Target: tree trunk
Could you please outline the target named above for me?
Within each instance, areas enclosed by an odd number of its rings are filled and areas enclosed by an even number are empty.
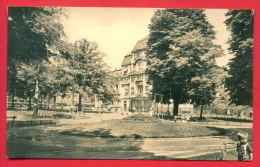
[[[35,84],[35,94],[33,100],[33,114],[34,116],[38,116],[39,102],[39,84],[38,77],[36,77]]]
[[[71,97],[71,103],[73,107],[74,105],[74,92],[72,92]]]
[[[53,96],[53,104],[56,105],[56,99],[57,95]]]
[[[203,117],[203,105],[201,105],[200,118],[201,120]]]
[[[158,116],[159,112],[158,107],[158,103],[156,103],[156,108],[157,112],[156,112]]]
[[[8,80],[8,84],[7,87],[8,85],[8,90],[10,90],[11,100],[11,110],[14,110],[15,108],[15,101],[14,103],[15,99],[15,91],[16,87],[17,73],[16,65],[15,65],[16,63],[15,62],[11,60],[11,62],[9,62],[13,65],[11,65],[11,69],[10,70],[14,72],[12,77],[11,75],[10,78],[11,76],[11,81]]]
[[[14,89],[12,89],[11,94],[11,110],[14,110],[15,106],[14,99],[15,95],[14,94]]]
[[[37,64],[36,69],[37,70],[35,76],[35,91],[33,101],[33,114],[34,116],[38,116],[39,104],[39,97],[40,93],[39,86],[39,64]]]
[[[28,110],[31,110],[32,108],[32,98],[30,96],[29,99]]]
[[[82,108],[81,103],[82,99],[82,96],[79,92],[79,96],[78,107],[78,111],[79,113],[82,109],[81,106]]]
[[[39,98],[39,108],[37,109],[42,109],[42,95],[40,95]]]
[[[173,114],[173,116],[174,116],[178,115],[179,107],[179,102],[176,100],[174,100]]]
[[[51,97],[49,96],[48,95],[47,102],[47,108],[50,109],[50,102],[51,104],[50,100],[51,102]]]

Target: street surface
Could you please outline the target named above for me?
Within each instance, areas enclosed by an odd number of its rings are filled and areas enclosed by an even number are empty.
[[[144,138],[140,139],[128,138],[93,138],[89,137],[73,136],[54,134],[49,134],[49,136],[37,136],[30,138],[29,137],[16,140],[8,140],[8,157],[13,158],[51,158],[94,159],[187,159],[198,156],[220,152],[220,148],[223,147],[223,143],[232,143],[232,140],[222,136],[185,138]]]
[[[216,155],[219,155],[225,143],[231,143],[230,146],[235,148],[235,141],[225,136],[215,136],[180,138],[142,138],[126,137],[112,136],[107,129],[100,129],[90,132],[89,131],[90,136],[71,135],[59,133],[56,133],[65,130],[71,130],[82,126],[82,124],[87,123],[101,122],[105,120],[117,119],[121,119],[127,116],[122,114],[114,113],[107,114],[91,113],[77,115],[74,119],[63,119],[59,120],[57,125],[44,125],[32,127],[12,127],[11,131],[14,135],[8,133],[7,148],[7,154],[9,158],[50,158],[89,159],[163,159],[167,160],[174,159],[183,159],[202,160],[198,157],[213,154],[215,155],[205,158],[208,160],[216,160]],[[240,125],[239,128],[250,128],[251,124],[246,123]],[[209,125],[219,127],[224,125]],[[21,132],[20,130],[24,130],[27,134]],[[21,135],[15,136],[20,131]],[[108,136],[106,137],[94,137],[96,136]]]

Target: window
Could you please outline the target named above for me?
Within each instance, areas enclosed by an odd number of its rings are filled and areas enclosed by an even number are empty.
[[[137,76],[137,80],[139,80],[139,81],[143,79],[143,75],[142,74],[138,74]]]
[[[129,92],[129,89],[127,87],[125,90],[125,96],[128,96]]]
[[[149,87],[147,86],[146,85],[145,90],[147,93],[151,93],[149,91]]]
[[[126,73],[127,75],[128,69],[124,69],[123,72],[124,76]]]
[[[141,94],[143,93],[143,85],[138,85],[138,93]]]
[[[147,82],[149,78],[148,75],[145,75],[145,79]]]
[[[142,70],[143,68],[143,63],[141,62],[139,62],[139,70]]]
[[[134,95],[135,94],[135,90],[134,87],[131,87],[131,95]]]
[[[131,76],[131,83],[134,83],[135,79],[135,77],[133,76]]]
[[[126,77],[124,78],[123,79],[123,83],[126,84],[127,84],[129,80],[130,79]]]
[[[127,101],[124,101],[124,111],[128,110],[127,109]]]

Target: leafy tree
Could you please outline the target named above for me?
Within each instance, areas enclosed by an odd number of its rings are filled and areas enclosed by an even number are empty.
[[[29,97],[29,109],[31,109],[32,100],[35,94],[36,82],[35,76],[38,75],[37,80],[38,81],[37,86],[38,91],[40,99],[45,98],[43,99],[48,98],[48,102],[49,102],[51,97],[52,97],[57,93],[64,93],[64,87],[66,84],[66,74],[63,68],[66,66],[63,63],[62,59],[56,56],[52,56],[47,60],[42,61],[40,64],[36,65],[33,63],[24,63],[20,65],[19,66],[18,74],[17,76],[20,88],[20,96],[17,94],[18,97],[27,98]]]
[[[34,69],[29,66],[25,64],[22,63],[18,65],[16,64],[18,68],[17,73],[17,83],[18,83],[15,88],[16,88],[17,92],[16,91],[16,96],[26,99],[29,98],[29,110],[33,109],[32,108],[32,97],[33,99],[35,85],[34,84],[34,76],[35,72]]]
[[[215,62],[214,61],[215,56],[219,54],[218,48],[211,43],[215,36],[212,25],[209,24],[204,13],[204,10],[200,9],[163,9],[161,10],[157,10],[151,20],[151,24],[149,25],[150,33],[147,52],[148,57],[147,61],[148,67],[147,71],[149,75],[149,79],[153,86],[153,92],[163,94],[165,98],[163,102],[167,102],[170,98],[174,100],[174,109],[173,114],[178,116],[178,105],[189,101],[192,96],[193,102],[198,102],[191,93],[191,86],[193,86],[193,90],[195,90],[194,86],[197,81],[195,77],[203,77],[208,69],[214,66]],[[200,82],[196,90],[202,87],[203,82]],[[204,67],[203,65],[207,65],[209,67]]]
[[[8,60],[32,61],[33,60],[46,59],[48,56],[48,46],[52,46],[52,43],[60,39],[64,36],[63,27],[60,21],[63,16],[65,16],[65,10],[62,8],[38,7],[9,7],[8,10]]]
[[[107,65],[103,62],[102,57],[103,59],[104,54],[99,51],[96,43],[87,41],[86,39],[81,39],[83,40],[76,41],[74,45],[71,45],[67,55],[67,61],[68,65],[66,69],[67,74],[68,74],[72,77],[68,81],[68,88],[69,88],[79,95],[78,104],[78,111],[82,110],[81,105],[82,107],[82,98],[83,94],[92,95],[96,94],[99,99],[105,102],[112,99],[113,95],[110,88],[110,84],[108,84],[108,69]]]
[[[226,85],[230,93],[231,102],[237,105],[248,105],[252,106],[252,78],[253,72],[252,74],[253,52],[253,10],[229,10],[226,14],[227,18],[225,22],[228,28],[231,32],[231,37],[228,42],[230,45],[229,50],[234,56],[228,65],[228,72],[230,77],[226,79]]]
[[[112,103],[112,101],[117,100],[118,100],[119,97],[118,96],[116,93],[116,90],[114,89],[115,79],[116,79],[114,75],[109,71],[110,72],[106,72],[104,76],[101,80],[101,87],[96,91],[98,100],[100,100],[103,104],[107,105]]]
[[[227,79],[229,76],[226,67],[220,67],[220,73],[216,78],[220,84],[217,85],[216,92],[216,96],[214,100],[210,106],[211,110],[212,113],[219,114],[227,114],[227,111],[230,107],[230,99],[229,92],[225,86],[226,77]]]
[[[43,61],[47,59],[51,54],[49,47],[56,41],[60,39],[64,36],[63,27],[59,20],[66,14],[65,9],[61,8],[37,7],[9,7],[8,12],[8,92],[14,97],[19,88],[16,87],[22,83],[18,83],[17,74],[18,64],[24,62],[31,63],[35,64],[36,68],[35,69],[36,71],[34,79],[36,84],[35,83],[34,96],[35,110],[34,115],[38,113],[39,89],[39,79],[38,81],[40,67],[37,66]]]
[[[216,94],[216,90],[217,86],[221,84],[221,79],[220,77],[222,72],[221,68],[217,66],[215,58],[219,57],[223,55],[222,49],[216,45],[212,42],[212,38],[208,37],[203,37],[199,31],[195,30],[181,37],[176,39],[179,43],[173,49],[171,53],[175,58],[176,68],[177,72],[175,73],[178,75],[184,75],[185,80],[188,87],[188,96],[192,103],[196,106],[201,106],[200,119],[203,115],[203,105],[209,105],[214,99]]]

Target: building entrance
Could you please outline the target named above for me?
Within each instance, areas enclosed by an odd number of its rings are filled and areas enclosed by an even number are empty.
[[[124,111],[127,111],[127,101],[124,101]]]
[[[149,112],[150,107],[151,109],[152,104],[152,100],[150,99],[131,99],[130,101],[130,105],[131,111],[136,112]]]

